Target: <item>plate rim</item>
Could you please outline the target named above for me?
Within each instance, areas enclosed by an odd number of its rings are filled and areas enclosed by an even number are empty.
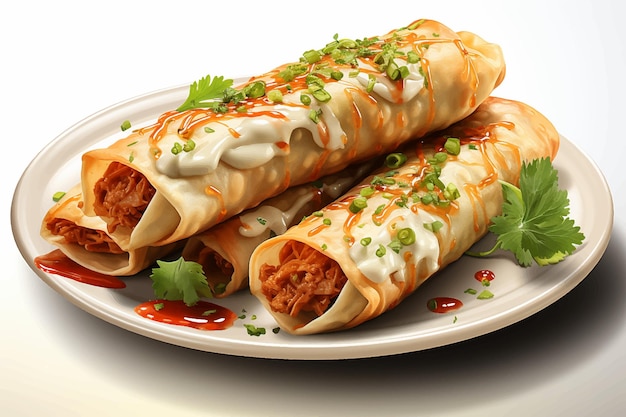
[[[415,342],[424,336],[406,334],[375,342],[355,336],[351,342],[321,345],[314,343],[302,343],[295,348],[287,343],[273,342],[256,338],[245,341],[210,336],[209,340],[218,344],[207,344],[207,338],[199,336],[190,338],[188,329],[154,322],[137,316],[137,320],[124,320],[118,308],[107,303],[106,297],[95,299],[86,290],[83,284],[41,271],[34,264],[33,259],[37,254],[31,253],[28,238],[20,227],[21,205],[27,180],[35,174],[37,168],[50,152],[80,131],[93,125],[100,127],[112,114],[139,112],[146,118],[154,120],[158,114],[145,109],[148,102],[150,108],[169,108],[172,102],[177,103],[184,99],[188,86],[176,86],[143,94],[104,108],[69,127],[41,149],[23,171],[13,193],[10,212],[12,233],[20,253],[33,272],[48,285],[67,300],[88,313],[125,330],[157,340],[202,351],[248,357],[279,359],[319,360],[367,358],[407,353],[451,344],[489,333],[513,324],[540,311],[564,296],[586,278],[601,259],[610,241],[614,219],[614,204],[609,185],[597,164],[574,143],[561,136],[561,148],[565,148],[588,165],[592,172],[587,172],[605,198],[605,221],[597,240],[591,243],[586,239],[585,244],[591,247],[583,261],[568,267],[571,271],[557,285],[530,300],[486,319],[452,327],[445,327],[421,340],[419,346]],[[358,331],[351,329],[341,333],[352,332],[358,336]],[[79,146],[77,153],[82,154],[85,148]],[[102,142],[101,138],[93,141],[90,145]],[[475,332],[478,326],[483,326],[483,331]],[[308,338],[311,336],[294,336],[298,338]],[[556,161],[562,153],[560,148]],[[111,132],[114,126],[108,126]]]

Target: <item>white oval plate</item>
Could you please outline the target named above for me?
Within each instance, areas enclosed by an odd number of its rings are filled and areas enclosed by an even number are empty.
[[[122,121],[129,119],[135,129],[152,121],[160,114],[175,107],[184,101],[189,87],[185,86],[146,94],[110,107],[80,122],[63,133],[43,149],[25,170],[14,194],[11,216],[14,237],[23,257],[39,277],[68,300],[84,310],[117,326],[157,340],[199,350],[249,357],[316,360],[372,357],[416,351],[453,343],[482,335],[515,323],[541,310],[566,294],[585,278],[599,261],[608,244],[613,224],[613,203],[608,185],[596,165],[574,145],[564,138],[554,165],[559,171],[560,187],[568,190],[572,217],[586,235],[584,243],[565,261],[553,266],[521,268],[506,253],[487,259],[464,257],[433,277],[396,308],[380,317],[351,330],[323,335],[293,336],[284,332],[272,333],[277,323],[246,290],[227,299],[214,301],[240,314],[245,312],[246,318],[237,320],[232,328],[220,331],[206,331],[155,322],[141,317],[133,311],[135,306],[154,297],[147,271],[126,280],[127,288],[116,290],[92,286],[43,272],[34,266],[33,259],[54,249],[38,235],[42,218],[52,203],[51,196],[57,191],[67,190],[79,181],[80,157],[88,149],[106,146],[126,134],[119,131]],[[475,295],[464,293],[470,287],[480,292],[483,288],[472,276],[478,269],[491,269],[497,276],[488,289],[496,296],[487,300],[478,300]],[[428,311],[427,301],[434,296],[447,296],[461,299],[464,307],[452,313],[438,314]],[[248,323],[268,330],[263,336],[249,336],[244,325]],[[488,248],[494,237],[488,236],[475,246]]]

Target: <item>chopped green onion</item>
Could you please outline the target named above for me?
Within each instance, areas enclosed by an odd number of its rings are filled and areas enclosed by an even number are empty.
[[[172,147],[171,149],[171,153],[175,155],[176,155],[183,151],[183,147],[180,143],[176,142]]]
[[[485,299],[489,299],[494,297],[494,295],[491,291],[487,290],[483,290],[477,297],[477,299],[483,300]]]
[[[315,99],[319,101],[324,103],[330,101],[331,97],[331,96],[325,89],[321,88],[311,92],[311,93]]]
[[[448,156],[447,153],[441,152],[436,152],[434,156],[435,163],[441,163],[445,162]]]
[[[56,202],[60,201],[64,196],[65,196],[66,192],[60,191],[59,192],[55,192],[52,197],[53,201]]]
[[[367,207],[367,198],[361,196],[356,198],[350,203],[349,209],[351,212],[356,214],[362,210]]]
[[[398,152],[396,153],[392,153],[386,156],[385,163],[387,167],[392,168],[398,168],[404,164],[407,160],[408,159],[406,155],[402,153]]]
[[[245,326],[247,330],[247,333],[251,336],[258,336],[266,334],[266,329],[262,327],[257,327],[251,324],[244,324],[244,328]]]
[[[371,243],[372,239],[371,237],[365,237],[360,240],[360,244],[363,246],[367,246]]]
[[[365,198],[372,196],[375,192],[375,188],[369,186],[360,190],[359,194],[363,197],[367,197]]]
[[[308,106],[309,105],[311,104],[312,100],[310,96],[306,94],[301,94],[300,99],[301,103]]]
[[[321,54],[316,50],[311,50],[304,52],[303,56],[307,63],[312,64],[321,60]]]
[[[342,79],[344,75],[343,72],[339,71],[332,71],[330,75],[332,79],[338,81]]]
[[[283,101],[283,95],[281,91],[276,89],[268,92],[268,97],[272,102],[277,103],[282,103]]]
[[[393,185],[396,183],[395,179],[391,178],[375,176],[371,181],[371,185]]]
[[[262,97],[265,93],[265,82],[261,81],[255,81],[248,85],[243,88],[243,91],[247,97],[252,98],[257,98]]]
[[[156,311],[159,311],[164,308],[164,303],[155,303],[153,306]]]
[[[454,155],[459,155],[461,149],[460,140],[461,139],[449,137],[446,141],[444,145],[444,148],[449,154]]]
[[[377,257],[381,257],[385,255],[386,254],[386,250],[384,246],[381,243],[375,253]]]
[[[392,80],[397,80],[401,78],[401,74],[398,66],[395,62],[391,61],[387,66],[386,69],[386,73],[388,77]]]
[[[424,228],[435,233],[436,233],[443,227],[443,223],[440,221],[435,221],[431,223],[424,223]]]
[[[332,222],[331,219],[327,218],[324,218],[323,220],[323,224],[329,226],[333,223]]]
[[[267,220],[265,218],[261,217],[257,217],[256,219],[258,223],[262,224],[260,225],[265,225],[267,224]]]
[[[131,128],[131,124],[129,120],[124,120],[121,125],[120,127],[122,131],[125,131]]]
[[[420,57],[415,51],[409,51],[407,54],[407,62],[410,63],[415,63],[419,62],[421,58]]]
[[[321,114],[322,114],[322,110],[320,109],[317,110],[313,109],[309,112],[309,117],[315,124],[319,123]]]
[[[207,126],[208,127],[204,127],[204,132],[207,133],[214,133],[215,131],[215,130]]]
[[[188,139],[183,146],[183,151],[185,152],[189,152],[195,149],[196,144],[195,143],[192,139]]]
[[[403,246],[403,244],[397,239],[393,239],[388,245],[388,247],[394,251],[395,253],[399,253]]]
[[[410,245],[416,242],[416,236],[414,230],[410,228],[403,228],[398,231],[397,236],[398,240],[404,245]]]
[[[434,199],[433,195],[431,193],[427,193],[420,198],[421,203],[427,205],[433,203]]]
[[[449,183],[446,187],[444,191],[444,195],[447,200],[454,200],[460,197],[460,192],[456,186],[452,183]]]

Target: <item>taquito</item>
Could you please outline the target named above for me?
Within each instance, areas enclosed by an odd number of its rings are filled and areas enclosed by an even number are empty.
[[[320,216],[311,216],[281,235],[268,240],[257,247],[250,260],[250,291],[257,297],[285,331],[296,334],[311,334],[351,328],[380,315],[397,305],[437,271],[459,258],[488,231],[491,218],[502,213],[503,193],[499,180],[517,184],[523,162],[541,158],[555,158],[559,144],[559,135],[549,120],[535,109],[523,103],[492,97],[486,100],[471,116],[442,131],[407,145],[391,157],[392,167],[384,167],[322,210]]]
[[[153,125],[137,130],[109,147],[84,153],[81,176],[85,215],[102,217],[107,223],[109,232],[124,250],[168,244],[194,235],[295,185],[303,184],[394,149],[408,140],[445,127],[469,115],[501,82],[506,71],[501,48],[469,32],[455,32],[442,24],[431,20],[421,20],[381,36],[355,40],[336,38],[322,49],[305,51],[299,62],[285,64],[232,88],[220,77],[206,77],[190,86],[190,99],[177,109],[162,114]],[[200,96],[219,90],[219,98],[203,103]]]
[[[150,266],[155,260],[181,249],[183,241],[157,247],[149,246],[124,251],[107,231],[107,223],[99,217],[86,216],[82,210],[82,202],[81,186],[77,185],[71,189],[56,203],[47,212],[42,223],[40,234],[47,241],[59,249],[69,258],[80,265],[98,273],[115,276],[126,276],[133,275]]]
[[[346,168],[338,173],[326,176],[315,182],[292,187],[279,195],[265,201],[255,208],[247,210],[219,224],[204,232],[198,233],[187,240],[182,253],[183,259],[201,264],[215,298],[223,298],[248,286],[249,259],[255,248],[261,243],[271,237],[282,234],[290,227],[296,224],[305,217],[322,208],[340,196],[373,170],[378,165],[380,157],[367,162]]]

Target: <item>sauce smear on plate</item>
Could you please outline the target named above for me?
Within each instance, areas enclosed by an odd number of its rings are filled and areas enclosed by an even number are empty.
[[[113,276],[107,275],[92,271],[78,264],[69,258],[60,250],[57,249],[45,255],[37,256],[34,260],[35,265],[41,270],[47,273],[63,276],[83,283],[106,288],[120,289],[126,287],[126,284],[121,280]]]

